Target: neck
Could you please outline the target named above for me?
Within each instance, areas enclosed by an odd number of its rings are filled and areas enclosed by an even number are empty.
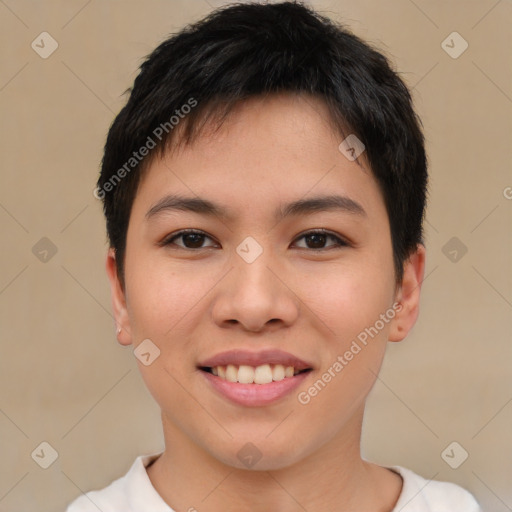
[[[235,468],[220,461],[197,444],[162,416],[166,450],[147,470],[151,482],[164,501],[176,510],[215,512],[265,512],[272,509],[281,512],[299,512],[319,510],[330,510],[338,512],[352,512],[364,510],[370,512],[391,512],[399,496],[402,483],[400,476],[386,469],[364,461],[360,455],[360,437],[363,413],[363,408],[347,426],[311,454],[289,466],[271,470],[252,470]]]

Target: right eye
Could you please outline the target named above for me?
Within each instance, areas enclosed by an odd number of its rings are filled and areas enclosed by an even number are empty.
[[[207,248],[215,245],[203,246],[205,239],[213,240],[205,233],[201,231],[197,230],[187,229],[189,230],[182,230],[167,237],[162,241],[160,245],[165,246],[169,246],[174,245],[182,249],[190,250]],[[175,241],[180,239],[182,240],[182,244],[176,244]]]

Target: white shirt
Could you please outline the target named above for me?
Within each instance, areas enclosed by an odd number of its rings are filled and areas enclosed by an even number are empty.
[[[66,512],[124,512],[175,512],[170,506],[166,504],[152,485],[146,470],[147,466],[161,454],[152,454],[138,457],[126,475],[114,481],[108,486],[101,490],[91,491],[79,497],[69,505]],[[399,466],[393,466],[388,468],[401,475],[403,482],[402,490],[398,500],[392,512],[482,512],[474,497],[466,490],[452,483],[427,480],[407,469]]]

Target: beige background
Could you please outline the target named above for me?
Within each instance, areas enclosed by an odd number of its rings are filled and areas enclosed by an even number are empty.
[[[0,76],[1,132],[0,223],[2,231],[0,290],[1,347],[0,400],[0,511],[60,511],[82,491],[99,488],[125,473],[136,456],[162,449],[159,411],[141,382],[132,352],[116,344],[103,262],[106,247],[101,205],[92,195],[107,129],[125,100],[121,95],[132,82],[142,58],[165,36],[224,3],[212,0],[182,1],[53,1],[1,0],[0,5],[0,46],[2,53]],[[511,148],[512,122],[512,4],[509,0],[453,1],[401,0],[319,0],[310,3],[384,49],[413,90],[417,108],[423,119],[430,158],[431,186],[427,230],[428,259],[420,319],[409,338],[401,344],[391,344],[378,382],[369,398],[364,435],[364,457],[385,465],[404,465],[426,477],[457,482],[473,492],[488,512],[512,511],[512,338],[511,334],[512,288],[512,199]],[[454,440],[468,451],[470,457],[457,469],[449,468],[440,454]],[[42,59],[30,46],[42,31],[48,31],[60,46],[48,59]],[[45,471],[30,456],[43,440],[58,452],[58,459]],[[461,56],[453,60],[440,44],[455,30],[470,44]],[[51,240],[58,252],[44,263],[31,250],[43,236]],[[468,251],[455,263],[445,255],[442,248],[454,236]]]

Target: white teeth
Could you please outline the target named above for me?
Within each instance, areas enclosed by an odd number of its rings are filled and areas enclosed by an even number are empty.
[[[279,381],[284,379],[285,377],[285,369],[283,365],[274,365],[273,369],[272,370],[272,379],[275,381]]]
[[[245,365],[240,365],[238,371],[238,382],[245,384],[250,384],[254,382],[255,373],[255,369],[253,367]]]
[[[300,370],[295,370],[293,366],[284,366],[280,364],[273,365],[265,364],[255,367],[247,365],[243,365],[237,366],[229,363],[229,365],[213,367],[211,369],[212,374],[230,382],[237,382],[245,384],[266,384],[275,381],[280,381],[298,374]]]
[[[273,374],[271,368],[269,364],[265,364],[255,368],[254,375],[254,384],[264,384],[272,382],[273,378]]]
[[[236,366],[229,364],[231,365],[227,365],[225,375],[227,380],[231,382],[237,382],[238,378],[238,369]]]

